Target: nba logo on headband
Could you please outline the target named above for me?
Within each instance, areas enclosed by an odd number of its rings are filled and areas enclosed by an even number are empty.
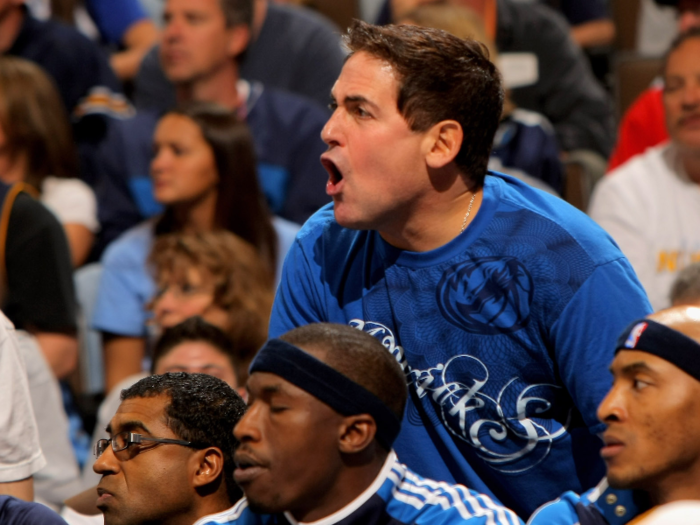
[[[625,342],[624,346],[631,349],[636,347],[639,339],[644,331],[648,325],[646,322],[640,322],[633,327],[628,336]]]

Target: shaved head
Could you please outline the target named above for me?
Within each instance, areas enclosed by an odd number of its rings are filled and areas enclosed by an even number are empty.
[[[648,316],[648,318],[666,326],[683,334],[700,344],[700,307],[694,306],[686,306],[682,305],[668,308],[655,313]]]

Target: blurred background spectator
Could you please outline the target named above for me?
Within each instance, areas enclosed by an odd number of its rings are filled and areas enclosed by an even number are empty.
[[[324,106],[328,105],[330,90],[339,74],[346,54],[341,47],[339,31],[329,20],[309,9],[280,5],[263,0],[248,0],[239,3],[223,0],[234,10],[239,9],[246,4],[252,4],[253,16],[250,26],[250,42],[245,54],[240,60],[240,77],[250,81],[258,81],[269,87],[289,91],[309,98]],[[173,106],[175,101],[175,89],[162,70],[158,55],[158,49],[153,49],[144,60],[136,80],[135,100],[138,107],[164,110]],[[162,0],[161,11],[167,2]]]
[[[151,167],[155,199],[166,207],[163,214],[130,230],[109,247],[102,260],[103,270],[92,325],[104,333],[106,387],[107,392],[122,379],[141,370],[141,361],[145,354],[146,322],[148,318],[147,305],[155,293],[155,283],[145,264],[155,238],[168,233],[227,230],[236,234],[254,246],[271,281],[278,275],[281,264],[298,228],[294,225],[270,214],[258,183],[252,139],[245,125],[231,112],[211,104],[196,103],[184,109],[168,113],[159,121],[154,140],[154,155]]]
[[[623,164],[600,182],[593,193],[589,213],[615,240],[632,265],[656,310],[669,306],[668,291],[678,271],[692,262],[700,260],[700,175],[700,62],[696,59],[700,53],[700,28],[694,28],[683,34],[674,42],[665,62],[663,101],[671,141],[649,149]]]
[[[27,0],[27,4],[32,14],[40,19],[53,18],[74,26],[87,37],[100,43],[110,54],[110,63],[117,77],[123,81],[131,80],[135,75],[144,56],[158,40],[158,30],[139,0]]]
[[[78,160],[68,117],[53,84],[39,66],[20,58],[6,56],[0,58],[0,144],[7,159],[5,167],[0,169],[0,179],[7,184],[26,182],[39,192],[41,202],[53,212],[61,223],[68,239],[73,265],[77,267],[84,263],[91,249],[95,232],[99,229],[96,200],[93,190],[78,178]]]

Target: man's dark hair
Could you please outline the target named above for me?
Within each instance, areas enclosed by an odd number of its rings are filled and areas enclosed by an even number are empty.
[[[407,380],[397,360],[377,339],[358,329],[346,325],[326,323],[316,323],[293,329],[279,338],[310,353],[378,397],[401,420],[407,399]]]
[[[679,47],[687,41],[696,38],[700,38],[700,27],[693,27],[675,36],[677,37],[673,40],[663,58],[662,71],[663,76],[665,76],[667,68],[668,61],[671,54],[676,51]]]
[[[253,22],[254,0],[219,0],[219,3],[224,15],[226,22],[226,26],[230,28],[239,25],[245,25],[250,28]]]
[[[397,97],[398,110],[413,131],[423,132],[442,120],[456,120],[461,126],[465,135],[455,162],[464,174],[479,185],[483,184],[494,136],[501,116],[504,96],[500,75],[496,67],[489,59],[486,47],[479,42],[469,39],[463,40],[441,30],[414,26],[376,26],[355,20],[344,39],[351,53],[364,52],[391,65],[397,76],[399,87]]]
[[[168,354],[172,349],[181,344],[187,342],[204,342],[215,348],[222,354],[226,356],[235,370],[236,366],[233,344],[230,338],[221,329],[206,322],[201,317],[195,316],[165,330],[154,346],[152,361],[151,373],[153,373],[159,360]]]
[[[219,448],[224,457],[223,475],[229,499],[232,504],[241,497],[241,492],[233,478],[234,465],[233,456],[238,443],[233,434],[233,429],[245,412],[246,404],[238,394],[224,381],[206,374],[190,374],[180,372],[146,377],[121,392],[121,401],[133,398],[147,398],[166,394],[171,401],[165,408],[166,424],[178,438],[195,443],[200,448],[211,446]]]
[[[672,305],[692,303],[700,303],[700,261],[688,266],[679,272],[671,288],[670,295],[670,301]]]

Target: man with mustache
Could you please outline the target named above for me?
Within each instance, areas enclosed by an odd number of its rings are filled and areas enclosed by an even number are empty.
[[[398,432],[407,396],[404,376],[399,365],[376,339],[352,327],[330,324],[314,324],[295,329],[279,338],[268,341],[252,362],[248,383],[249,409],[234,429],[234,435],[241,442],[234,458],[237,466],[233,476],[246,495],[226,517],[222,515],[210,523],[285,525],[301,523],[359,525],[443,523],[448,524],[516,524],[521,522],[513,512],[495,503],[487,496],[457,485],[436,482],[416,475],[397,460],[391,446]]]
[[[630,160],[601,180],[593,194],[589,212],[590,216],[612,235],[634,268],[655,310],[670,306],[668,294],[677,272],[693,262],[700,260],[700,179],[700,63],[697,59],[700,48],[700,28],[693,28],[676,38],[667,54],[663,71],[664,83],[663,100],[670,142],[651,148]]]
[[[608,426],[603,436],[605,446],[600,453],[607,465],[607,477],[595,488],[580,497],[570,492],[536,512],[529,522],[533,525],[570,524],[595,525],[628,523],[646,509],[675,502],[700,499],[700,308],[689,306],[676,306],[632,323],[618,339],[616,355],[611,367],[614,385],[598,409],[599,419]]]
[[[237,443],[231,431],[245,410],[245,403],[228,384],[217,378],[203,374],[168,373],[146,377],[121,393],[122,403],[106,429],[111,438],[99,440],[94,448],[97,459],[92,469],[103,476],[97,488],[97,507],[103,512],[105,525],[129,525],[150,524],[189,525],[214,521],[216,515],[229,509],[241,494],[233,479],[233,454]]]

